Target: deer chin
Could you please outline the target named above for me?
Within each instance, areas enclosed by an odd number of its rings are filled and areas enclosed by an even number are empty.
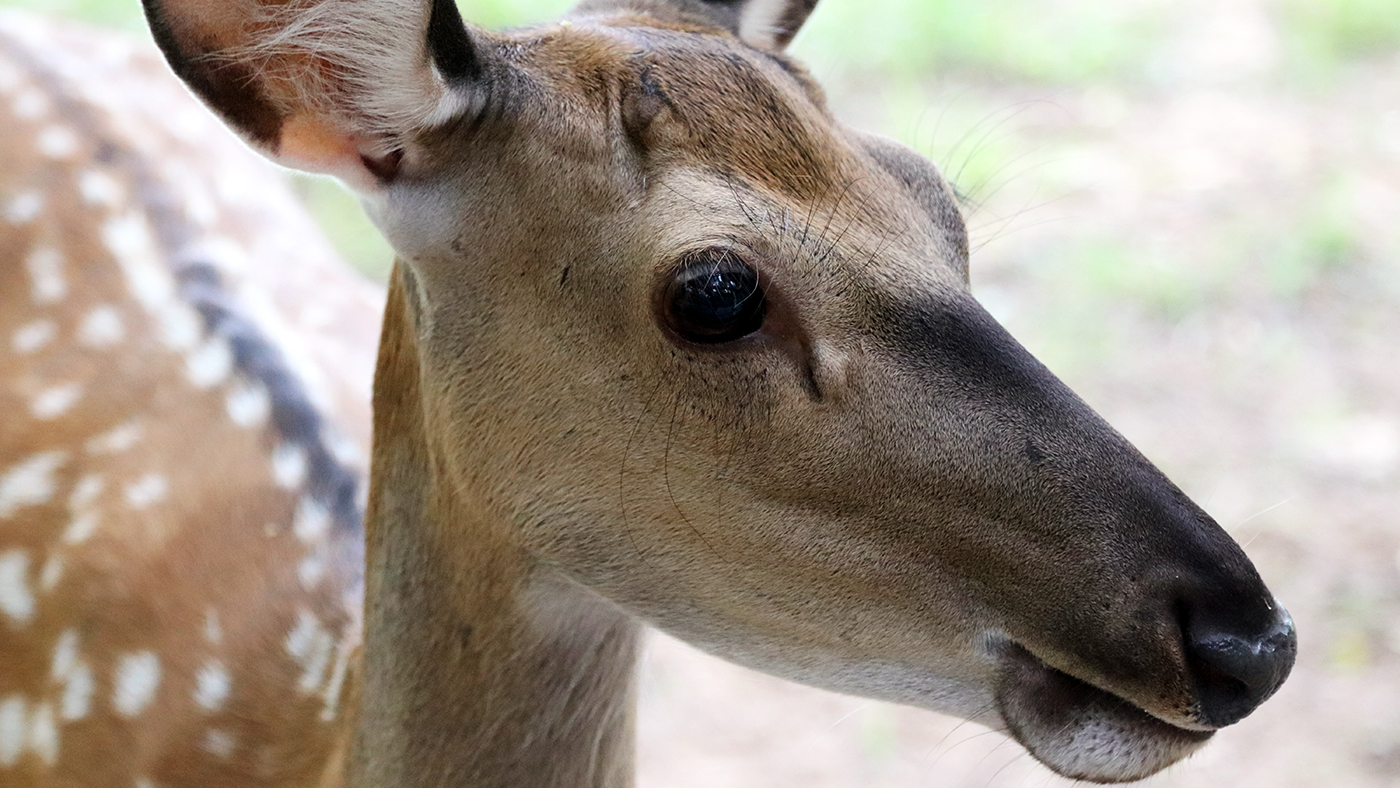
[[[1213,730],[1190,730],[1163,721],[1128,701],[1047,665],[1021,646],[1007,645],[1000,654],[1000,678],[995,691],[996,704],[1011,735],[1044,765],[1064,777],[1098,783],[1130,782],[1151,776],[1198,750],[1214,734]]]

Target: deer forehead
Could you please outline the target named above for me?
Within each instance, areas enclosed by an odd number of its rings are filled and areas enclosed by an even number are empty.
[[[442,232],[483,236],[487,246],[509,243],[514,253],[524,248],[559,249],[555,234],[565,233],[572,254],[593,242],[579,234],[580,223],[601,216],[616,235],[632,235],[653,248],[651,257],[617,257],[615,244],[607,244],[603,263],[612,269],[646,258],[654,268],[667,269],[687,249],[716,239],[767,244],[770,253],[764,263],[786,269],[790,286],[805,289],[838,269],[868,277],[872,287],[925,290],[932,284],[961,286],[964,274],[956,243],[944,243],[952,224],[961,233],[961,217],[937,168],[911,151],[904,157],[926,172],[912,181],[828,113],[822,93],[800,67],[780,55],[763,52],[707,30],[635,25],[629,18],[534,29],[492,39],[513,74],[496,87],[480,122],[470,118],[425,137],[430,165],[451,175],[448,183],[411,182],[396,208],[378,211],[382,228],[407,260],[439,257],[451,241]],[[516,259],[555,258],[544,250],[539,255],[517,254]],[[481,243],[455,243],[477,251]],[[468,164],[447,167],[454,157]],[[506,227],[531,230],[512,235]]]

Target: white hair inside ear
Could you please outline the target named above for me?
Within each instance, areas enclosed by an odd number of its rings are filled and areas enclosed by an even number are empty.
[[[765,49],[781,49],[786,46],[815,4],[815,0],[749,0],[742,8],[738,33],[742,40],[752,46]]]

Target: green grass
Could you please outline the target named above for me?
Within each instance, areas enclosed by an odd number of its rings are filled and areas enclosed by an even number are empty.
[[[1275,10],[1294,65],[1303,67],[1313,74],[1329,71],[1348,61],[1400,50],[1400,4],[1395,0],[1277,0]]]

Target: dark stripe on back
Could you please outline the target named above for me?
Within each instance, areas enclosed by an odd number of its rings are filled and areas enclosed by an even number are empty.
[[[176,282],[178,294],[201,315],[206,336],[221,336],[230,343],[237,373],[266,387],[271,404],[271,422],[282,440],[302,448],[308,460],[306,492],[331,512],[336,533],[362,542],[363,518],[356,499],[360,478],[336,459],[326,442],[326,420],[311,403],[304,386],[279,349],[241,310],[212,261],[201,258],[196,249],[204,233],[184,217],[180,202],[137,151],[121,143],[96,111],[64,90],[65,80],[9,36],[0,35],[0,46],[46,87],[56,108],[76,128],[84,130],[98,142],[98,160],[127,172],[155,233],[157,243]],[[363,561],[350,561],[360,574]]]

